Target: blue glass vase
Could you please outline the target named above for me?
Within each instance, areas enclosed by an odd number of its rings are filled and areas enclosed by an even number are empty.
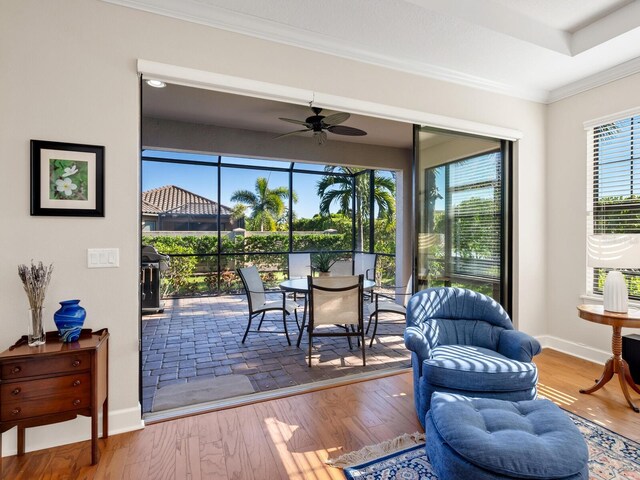
[[[74,342],[78,340],[86,317],[86,311],[83,307],[79,305],[80,300],[77,299],[58,302],[61,304],[61,308],[54,313],[54,321],[59,332],[62,342]]]

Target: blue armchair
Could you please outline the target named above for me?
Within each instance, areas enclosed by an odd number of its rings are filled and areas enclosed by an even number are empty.
[[[465,396],[495,398],[513,401],[530,400],[536,397],[537,369],[531,359],[541,351],[539,342],[527,334],[514,330],[511,320],[499,303],[487,296],[467,289],[443,287],[421,290],[411,298],[407,306],[406,326],[404,337],[406,346],[412,353],[415,407],[420,421],[424,427],[425,416],[429,409],[432,392],[438,391],[461,394]]]

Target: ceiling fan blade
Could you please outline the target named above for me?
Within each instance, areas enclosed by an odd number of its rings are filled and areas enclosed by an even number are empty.
[[[298,130],[290,132],[274,137],[274,139],[277,139],[292,135],[294,135],[300,133],[311,131],[310,127],[306,129]]]
[[[323,145],[326,141],[327,139],[327,135],[325,131],[323,129],[322,131],[316,132],[314,132],[314,137],[317,141],[319,145]]]
[[[295,124],[307,126],[307,127],[311,128],[311,126],[305,121],[287,118],[279,117],[280,120]]]
[[[330,126],[326,129],[330,132],[335,134],[351,136],[362,136],[367,135],[367,132],[356,128],[345,126],[339,125],[334,126]]]
[[[340,124],[350,118],[350,113],[340,112],[328,116],[323,119],[322,122],[326,125],[328,126]]]

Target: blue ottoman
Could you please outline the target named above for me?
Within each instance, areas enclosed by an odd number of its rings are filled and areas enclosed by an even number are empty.
[[[426,417],[425,425],[426,437],[426,452],[439,480],[468,479],[480,480],[509,479],[561,479],[566,480],[583,479],[588,480],[588,450],[584,438],[569,417],[549,400],[533,400],[517,402],[482,398],[472,398],[446,393],[434,393],[431,399],[431,408]]]

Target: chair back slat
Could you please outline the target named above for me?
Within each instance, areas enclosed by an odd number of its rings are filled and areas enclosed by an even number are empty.
[[[237,270],[243,283],[249,303],[249,309],[251,313],[254,307],[262,306],[266,301],[266,299],[263,282],[255,265],[250,267],[240,268]]]

